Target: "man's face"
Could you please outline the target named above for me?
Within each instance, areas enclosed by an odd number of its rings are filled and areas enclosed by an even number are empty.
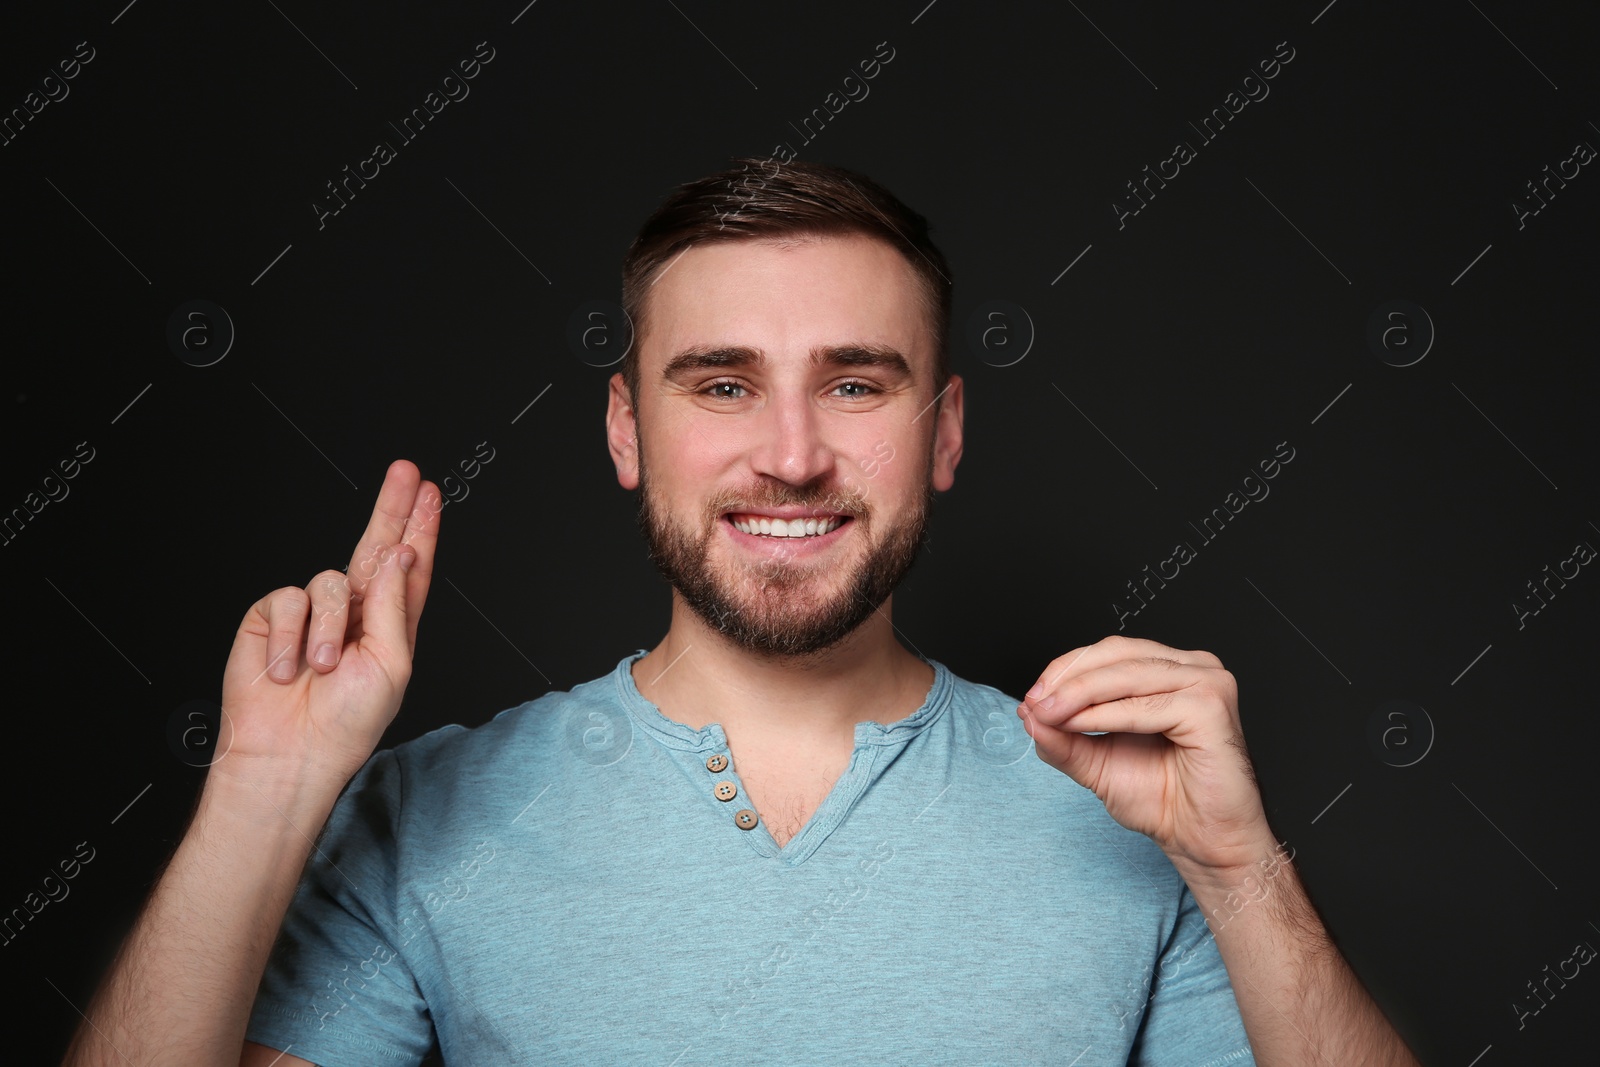
[[[639,358],[640,393],[630,414],[620,375],[615,377],[608,425],[621,483],[641,490],[639,520],[653,560],[689,606],[709,625],[753,653],[793,657],[816,653],[837,643],[879,608],[912,565],[924,532],[934,489],[947,490],[960,449],[960,379],[953,376],[942,405],[934,405],[934,353],[916,277],[895,248],[874,239],[850,235],[799,242],[741,241],[694,246],[668,267],[653,287]],[[790,537],[771,531],[782,519]]]

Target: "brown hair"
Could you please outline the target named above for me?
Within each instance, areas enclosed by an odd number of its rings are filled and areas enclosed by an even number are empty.
[[[949,377],[948,340],[952,284],[946,259],[930,238],[928,221],[870,178],[843,168],[816,163],[742,157],[733,159],[734,167],[679,186],[645,222],[623,259],[621,304],[634,327],[634,341],[620,368],[632,399],[637,398],[639,382],[637,351],[646,330],[648,294],[657,272],[694,244],[751,239],[864,234],[885,241],[901,252],[922,284],[924,306],[934,339],[936,395],[943,391]]]

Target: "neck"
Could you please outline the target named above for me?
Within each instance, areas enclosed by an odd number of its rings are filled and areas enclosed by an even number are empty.
[[[891,625],[892,595],[872,617],[835,646],[808,657],[767,657],[744,649],[704,623],[674,591],[671,627],[661,643],[631,666],[636,686],[667,717],[697,730],[719,722],[729,737],[744,737],[763,747],[851,744],[856,723],[872,720],[887,724],[907,717],[921,705],[933,680],[933,668],[898,644]]]

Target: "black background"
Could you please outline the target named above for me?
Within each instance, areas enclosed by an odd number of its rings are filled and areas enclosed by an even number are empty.
[[[1595,166],[1586,166],[1518,226],[1526,182],[1600,139],[1593,9],[1490,3],[1122,4],[827,3],[780,9],[703,0],[613,4],[200,4],[115,1],[7,15],[0,106],[8,114],[85,40],[96,57],[0,151],[5,217],[6,448],[0,514],[37,503],[46,477],[85,440],[94,451],[60,499],[11,529],[0,557],[8,627],[5,913],[84,840],[96,858],[3,949],[14,1027],[5,1044],[58,1057],[108,958],[180,835],[202,777],[168,746],[168,722],[190,701],[215,701],[237,621],[259,595],[347,563],[389,461],[404,456],[439,481],[487,439],[496,456],[449,506],[413,680],[386,745],[590,680],[665,632],[668,605],[603,444],[606,368],[567,344],[568,320],[584,301],[617,299],[619,260],[639,223],[672,186],[789,142],[802,158],[867,172],[931,218],[956,275],[953,368],[967,378],[967,452],[894,613],[906,641],[964,676],[1020,695],[1054,656],[1116,631],[1127,582],[1189,540],[1199,552],[1122,632],[1217,653],[1240,680],[1242,714],[1271,817],[1346,957],[1426,1064],[1590,1063],[1599,980],[1584,972],[1518,1029],[1527,982],[1600,936],[1594,845],[1592,655],[1600,580],[1587,566],[1518,627],[1527,582],[1600,539],[1593,475]],[[496,58],[321,230],[312,204],[483,40]],[[1140,213],[1119,221],[1112,205],[1283,41],[1295,57]],[[220,363],[192,367],[166,340],[173,311],[197,298],[224,307],[237,335]],[[1283,441],[1295,457],[1210,545],[1191,529]],[[792,128],[886,40],[895,58],[807,144]],[[989,299],[1024,309],[1010,322],[1004,352],[968,345],[971,316]],[[1373,713],[1393,698],[1427,709],[1402,721],[1387,750],[1368,741]],[[1386,351],[1366,340],[1373,312],[1398,299],[1426,310],[1408,312]]]

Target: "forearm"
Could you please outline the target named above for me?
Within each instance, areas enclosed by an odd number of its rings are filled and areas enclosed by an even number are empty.
[[[1331,941],[1290,861],[1284,860],[1228,875],[1180,869],[1215,935],[1259,1067],[1320,1064],[1331,1066],[1418,1067],[1417,1061]],[[1270,856],[1277,842],[1267,840],[1261,853]]]
[[[198,1065],[238,1065],[248,1017],[272,946],[307,859],[338,794],[338,786],[260,786],[219,775],[213,767],[189,827],[93,1000],[64,1060],[63,1067],[180,1062]]]

